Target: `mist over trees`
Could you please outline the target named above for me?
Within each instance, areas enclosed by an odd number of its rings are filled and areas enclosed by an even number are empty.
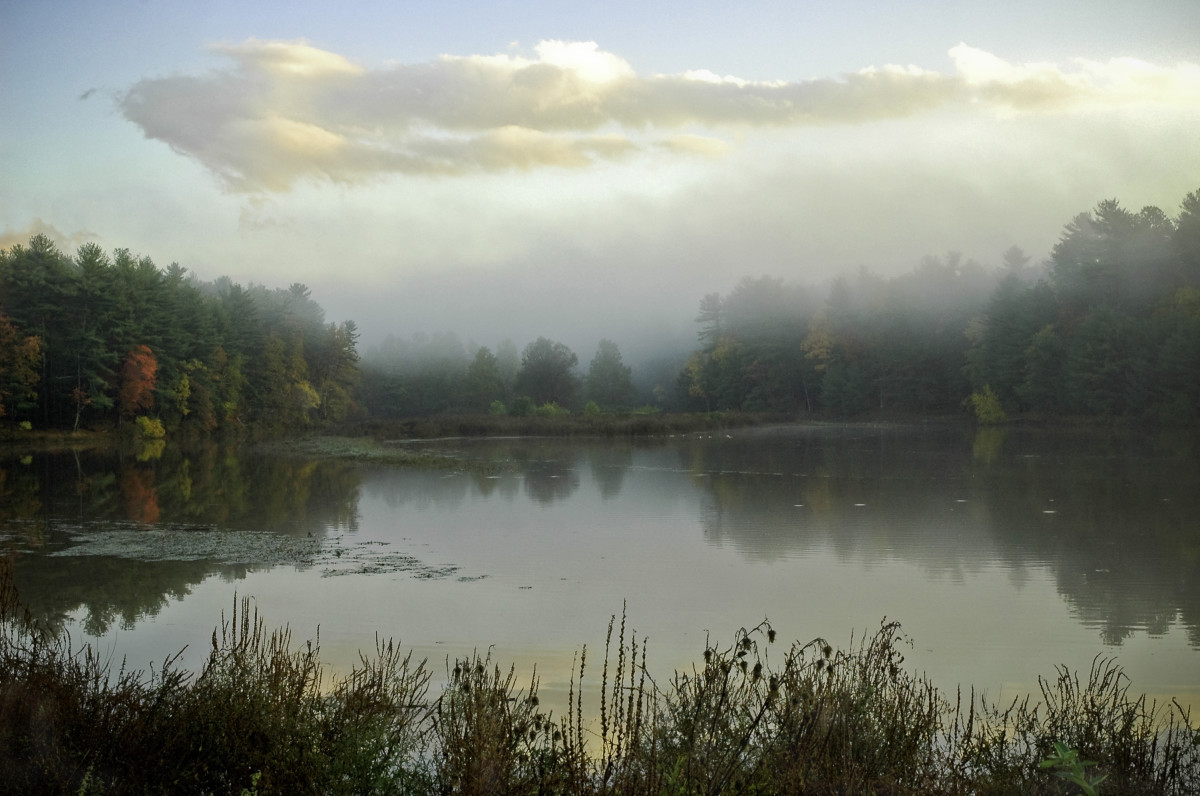
[[[1153,206],[1134,213],[1110,199],[1069,222],[1051,255],[1047,277],[1033,281],[1013,269],[1004,275],[982,314],[968,330],[967,371],[974,389],[993,392],[1003,413],[1073,414],[1108,417],[1128,417],[1168,423],[1194,422],[1200,412],[1200,191],[1185,197],[1179,217],[1173,220]]]
[[[518,356],[516,346],[507,339],[498,345],[495,353],[487,346],[476,347],[471,355],[454,333],[447,332],[431,336],[417,334],[405,341],[390,336],[382,345],[369,350],[364,358],[362,384],[365,408],[374,416],[393,418],[447,412],[503,412],[522,415],[551,404],[557,412],[580,408],[582,400],[590,400],[609,409],[627,409],[634,394],[629,367],[624,364],[618,347],[612,341],[601,340],[586,377],[579,375],[579,356],[564,343],[541,336],[527,345]]]
[[[915,271],[888,280],[863,269],[854,277],[836,279],[822,300],[807,289],[772,277],[744,278],[727,296],[709,295],[702,301],[697,319],[700,348],[692,354],[678,379],[676,394],[679,404],[693,410],[737,410],[851,416],[870,410],[922,413],[957,412],[968,384],[962,368],[968,343],[962,331],[984,303],[994,281],[983,267],[952,252],[944,258],[927,256]]]
[[[767,275],[744,277],[727,294],[710,293],[697,310],[697,347],[667,368],[670,353],[656,359],[654,392],[634,388],[649,378],[625,362],[615,342],[601,339],[584,373],[577,352],[547,336],[519,348],[509,339],[492,348],[463,342],[451,331],[386,339],[359,360],[355,323],[330,324],[304,284],[280,288],[197,280],[176,264],[162,270],[147,258],[86,244],[67,257],[42,235],[0,253],[0,419],[53,428],[106,427],[149,416],[175,427],[207,432],[250,425],[293,429],[361,417],[395,418],[443,413],[535,413],[625,411],[648,401],[665,410],[770,412],[781,416],[944,415],[972,412],[983,423],[1015,416],[1120,418],[1170,424],[1200,421],[1200,192],[1192,192],[1174,219],[1153,206],[1134,212],[1109,199],[1070,220],[1046,261],[1036,264],[1016,245],[1001,254],[1001,266],[987,267],[958,253],[926,257],[910,273],[884,278],[864,268],[821,289]]]
[[[952,413],[971,405],[980,421],[995,422],[1012,415],[1118,417],[1165,423],[1195,422],[1200,415],[1200,191],[1187,196],[1176,220],[1152,206],[1133,213],[1111,199],[1068,222],[1048,261],[1037,269],[1028,267],[1029,258],[1016,246],[1003,253],[1003,267],[991,271],[957,254],[927,258],[911,273],[885,280],[864,269],[855,277],[837,279],[821,302],[803,289],[769,277],[743,279],[730,294],[705,296],[697,314],[699,346],[678,376],[676,404],[694,410],[732,409],[851,417],[865,412]]]

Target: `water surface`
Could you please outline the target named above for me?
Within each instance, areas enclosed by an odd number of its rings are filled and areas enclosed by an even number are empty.
[[[397,638],[434,662],[492,648],[496,659],[541,671],[544,694],[563,690],[573,655],[581,646],[602,647],[609,616],[626,611],[629,626],[650,637],[650,661],[661,678],[699,658],[709,635],[718,642],[767,618],[784,638],[825,637],[839,646],[877,628],[884,617],[899,620],[913,641],[907,662],[944,689],[970,683],[994,695],[1030,690],[1059,663],[1086,670],[1096,655],[1117,657],[1138,691],[1200,704],[1200,446],[1188,436],[910,427],[795,426],[622,442],[543,439],[422,442],[496,467],[433,472],[202,446],[127,454],[6,452],[0,463],[0,542],[13,558],[20,592],[37,615],[142,667],[186,646],[185,661],[198,665],[214,626],[240,595],[249,595],[270,624],[290,624],[296,637],[320,636],[325,659],[346,666],[380,634]]]

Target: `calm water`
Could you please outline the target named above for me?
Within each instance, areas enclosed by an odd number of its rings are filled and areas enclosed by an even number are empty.
[[[545,440],[447,441],[423,444],[500,464],[497,475],[393,469],[370,464],[246,453],[210,446],[184,452],[170,447],[128,455],[0,453],[0,543],[13,558],[20,592],[36,614],[143,667],[187,646],[184,661],[198,665],[214,627],[239,595],[250,595],[270,625],[289,623],[299,639],[319,634],[326,661],[345,667],[379,635],[395,637],[440,669],[445,658],[494,648],[494,657],[528,674],[536,661],[547,697],[563,689],[575,650],[602,648],[608,619],[626,609],[629,625],[650,638],[650,665],[661,678],[701,657],[707,635],[726,642],[736,629],[768,618],[783,636],[806,641],[820,635],[841,646],[889,618],[899,620],[914,643],[907,662],[944,689],[970,683],[995,696],[1029,690],[1058,663],[1085,670],[1096,655],[1115,656],[1131,676],[1134,690],[1200,705],[1200,441],[1190,436],[910,428],[788,427],[618,443]]]

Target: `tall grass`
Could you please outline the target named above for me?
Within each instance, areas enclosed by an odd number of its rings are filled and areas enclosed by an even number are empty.
[[[248,599],[239,600],[213,633],[209,655],[198,673],[182,671],[172,657],[148,672],[132,671],[38,627],[20,605],[8,561],[0,561],[0,787],[3,793],[137,793],[673,794],[920,793],[1049,794],[1077,792],[1041,764],[1064,747],[1097,764],[1087,771],[1102,793],[1195,794],[1200,780],[1200,731],[1177,702],[1161,707],[1130,693],[1128,679],[1111,661],[1098,657],[1085,678],[1064,668],[1040,683],[1040,693],[997,706],[971,692],[948,700],[930,681],[907,670],[902,651],[910,644],[894,621],[838,650],[822,639],[784,644],[767,622],[737,631],[726,645],[707,640],[702,660],[659,683],[646,668],[646,640],[627,630],[625,615],[610,622],[602,662],[591,663],[586,646],[576,657],[566,711],[557,717],[540,705],[536,670],[527,681],[478,652],[447,664],[443,684],[431,692],[430,668],[383,640],[345,676],[325,678],[317,641],[296,644],[286,628],[269,632]]]

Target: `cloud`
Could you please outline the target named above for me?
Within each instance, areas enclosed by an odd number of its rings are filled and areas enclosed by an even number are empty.
[[[545,168],[576,169],[637,155],[716,156],[733,145],[723,139],[756,128],[796,128],[867,123],[959,108],[1000,115],[1056,113],[1146,103],[1200,105],[1200,66],[1185,64],[1167,68],[1125,58],[1107,62],[1075,61],[1067,68],[1050,63],[1013,64],[962,43],[950,50],[956,73],[947,75],[911,66],[870,68],[844,76],[795,82],[753,82],[700,70],[674,75],[638,75],[629,63],[593,43],[548,41],[537,45],[532,56],[443,56],[434,62],[366,68],[306,43],[252,40],[212,47],[231,65],[203,76],[176,75],[139,81],[119,98],[120,110],[148,136],[199,162],[235,192],[283,192],[302,180],[354,183],[389,174],[449,176]]]
[[[1182,64],[1172,68],[1163,68],[1134,58],[1118,58],[1105,63],[1076,58],[1073,71],[1063,70],[1051,63],[1011,64],[987,52],[960,44],[948,51],[958,71],[974,98],[999,108],[1026,111],[1108,107],[1140,103],[1187,104],[1194,108],[1200,105],[1200,65]]]

